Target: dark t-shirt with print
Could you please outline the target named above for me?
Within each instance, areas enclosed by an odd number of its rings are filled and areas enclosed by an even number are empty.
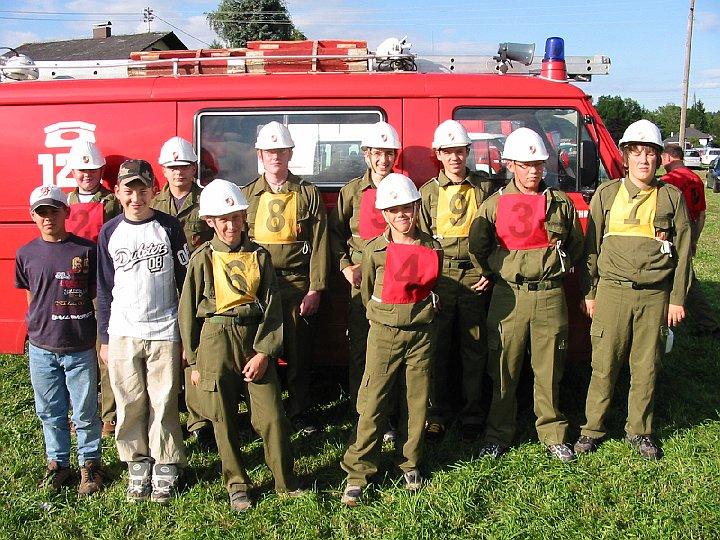
[[[94,243],[70,233],[63,242],[49,242],[38,238],[21,247],[16,254],[16,288],[30,290],[32,297],[26,318],[30,342],[35,346],[58,353],[66,353],[87,350],[95,347],[97,327],[92,300],[95,296],[96,282],[96,247]]]

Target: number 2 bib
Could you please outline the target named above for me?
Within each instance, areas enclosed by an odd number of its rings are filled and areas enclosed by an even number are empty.
[[[254,238],[256,242],[267,244],[289,244],[297,241],[297,196],[295,192],[281,193],[274,193],[266,191],[260,196],[254,226]]]
[[[657,201],[657,189],[655,188],[645,191],[640,191],[636,197],[632,200],[623,182],[614,200],[609,213],[607,232],[604,236],[613,235],[655,238],[655,230],[654,223]]]
[[[439,266],[438,252],[425,246],[390,243],[387,248],[386,258],[381,298],[383,303],[398,304],[406,304],[419,302],[429,296],[438,278]]]
[[[448,238],[468,237],[470,226],[475,217],[477,210],[475,191],[471,185],[464,183],[459,185],[451,184],[440,188],[439,193],[437,211],[437,233],[439,237]]]
[[[237,306],[247,304],[255,301],[260,281],[259,265],[256,252],[241,252],[231,253],[213,251],[212,256],[213,273],[216,302],[216,313],[223,313]]]
[[[546,198],[544,194],[535,195],[519,194],[500,194],[496,211],[496,233],[501,246],[509,250],[527,250],[548,247],[549,243],[545,226],[546,210]]]
[[[359,219],[359,231],[360,237],[364,240],[369,240],[383,233],[386,227],[386,223],[380,210],[376,209],[375,204],[377,190],[373,188],[364,190],[361,197]]]
[[[86,239],[97,242],[99,233],[104,221],[104,209],[102,203],[98,202],[88,202],[86,203],[78,203],[70,205],[70,213],[65,223],[68,231]]]

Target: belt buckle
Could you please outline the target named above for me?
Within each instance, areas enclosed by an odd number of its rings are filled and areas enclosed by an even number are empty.
[[[529,291],[537,291],[539,288],[539,284],[535,282],[531,283],[528,283],[526,284]]]
[[[641,288],[641,287],[638,283],[634,282],[632,282],[631,288],[635,290],[640,290]]]

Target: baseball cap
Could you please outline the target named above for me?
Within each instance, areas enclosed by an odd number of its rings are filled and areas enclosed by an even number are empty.
[[[125,185],[137,180],[141,182],[148,187],[153,187],[155,182],[155,177],[151,166],[147,161],[138,159],[130,159],[123,162],[119,168],[118,177],[118,185]]]
[[[58,208],[67,207],[67,198],[64,192],[59,187],[42,185],[33,190],[30,196],[30,207],[31,212],[41,206],[52,206]]]

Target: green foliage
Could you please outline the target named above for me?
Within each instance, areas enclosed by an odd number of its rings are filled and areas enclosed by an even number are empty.
[[[221,0],[216,10],[207,14],[207,18],[210,26],[229,47],[245,47],[248,41],[263,40],[302,40],[306,39],[303,33],[295,27],[289,16],[285,2],[281,0]]]
[[[647,111],[636,101],[630,98],[623,98],[619,96],[602,96],[597,100],[596,108],[607,128],[615,141],[618,141],[627,127],[632,123],[642,118],[647,116]]]
[[[668,137],[673,133],[677,134],[679,132],[680,120],[680,107],[673,104],[667,104],[660,107],[651,114],[650,118],[660,129],[664,138]]]

